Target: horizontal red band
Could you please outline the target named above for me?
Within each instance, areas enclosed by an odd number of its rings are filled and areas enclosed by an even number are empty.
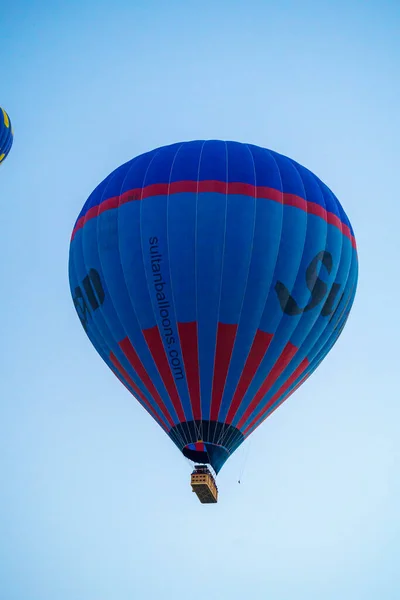
[[[356,241],[350,229],[336,214],[329,212],[323,207],[316,203],[304,199],[299,196],[264,186],[257,186],[240,182],[224,182],[211,180],[203,181],[182,181],[153,184],[140,188],[129,190],[120,195],[103,200],[100,204],[89,208],[85,215],[81,216],[76,223],[71,236],[71,242],[77,231],[82,228],[87,221],[110,209],[116,208],[125,203],[151,197],[181,193],[218,193],[232,195],[240,195],[271,200],[287,206],[292,206],[311,214],[318,216],[330,224],[338,228],[351,242],[353,247],[356,248]]]

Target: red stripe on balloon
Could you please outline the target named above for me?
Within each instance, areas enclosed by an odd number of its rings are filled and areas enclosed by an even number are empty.
[[[134,395],[141,399],[144,405],[148,411],[157,421],[166,432],[168,432],[170,428],[167,425],[159,416],[155,410],[148,401],[144,395],[118,360],[114,353],[110,352],[109,358],[114,367],[117,372],[116,374],[120,380],[131,393],[134,392],[133,396]],[[128,384],[132,390],[127,387]]]
[[[121,195],[103,200],[98,206],[89,208],[85,214],[78,219],[72,233],[71,242],[78,230],[82,228],[87,221],[96,217],[103,212],[117,207],[122,204],[155,196],[172,195],[178,193],[216,193],[254,197],[275,201],[285,205],[292,206],[304,211],[318,216],[339,229],[351,242],[353,247],[356,248],[355,238],[350,229],[336,214],[326,211],[325,208],[296,195],[265,186],[257,186],[240,182],[225,182],[214,180],[205,180],[203,181],[180,181],[168,183],[151,184],[142,188],[136,188],[125,192]]]
[[[186,323],[178,323],[178,330],[179,336],[189,393],[192,409],[194,420],[201,420],[202,416],[201,412],[200,389],[199,364],[197,322],[188,322]]]
[[[128,391],[131,394],[137,399],[133,391],[128,384],[116,370],[117,369],[113,369],[114,374],[121,383]],[[149,412],[149,413],[166,432],[167,433],[169,433],[170,429],[166,426],[159,416],[153,411]]]
[[[158,370],[177,414],[179,421],[183,423],[186,419],[178,392],[170,367],[158,327],[154,325],[154,327],[143,330],[143,334]]]
[[[256,429],[269,417],[296,391],[309,377],[311,373],[307,373],[291,391],[282,398],[269,414],[266,415],[265,418],[252,428],[248,432],[245,437],[247,437]]]
[[[257,331],[254,339],[247,359],[236,389],[229,409],[227,414],[226,423],[231,424],[243,398],[271,342],[273,335],[257,329]]]
[[[145,368],[130,341],[128,336],[118,343],[122,351],[144,385],[171,427],[175,424],[168,411],[162,399],[154,385]]]
[[[307,200],[304,199],[296,195],[292,194],[285,193],[283,196],[283,204],[289,206],[297,208],[305,212],[309,212],[307,210],[308,204]]]
[[[295,391],[310,377],[311,373],[307,373],[295,386],[290,392],[286,394],[283,398],[273,409],[267,416],[269,416],[275,412]],[[259,426],[257,425],[258,426],[254,428],[256,428]]]
[[[100,214],[108,210],[118,208],[120,199],[119,197],[113,197],[104,201],[99,205],[99,209],[98,214]]]
[[[237,330],[238,324],[230,324],[218,323],[216,347],[213,378],[210,417],[210,421],[217,421],[219,414],[225,385]]]
[[[253,399],[236,425],[238,429],[241,429],[260,403],[262,399],[268,392],[286,368],[296,353],[298,348],[289,342],[288,342],[278,359],[274,365],[263,383],[255,395]]]
[[[309,361],[306,357],[295,370],[285,383],[283,384],[262,409],[253,419],[249,425],[246,428],[243,432],[246,436],[249,432],[256,424],[270,409],[279,399],[283,397],[287,391],[293,384],[302,374],[309,365]]]

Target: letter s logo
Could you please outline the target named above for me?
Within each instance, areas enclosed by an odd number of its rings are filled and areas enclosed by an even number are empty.
[[[332,255],[326,251],[320,251],[312,260],[306,270],[306,284],[311,293],[311,297],[308,303],[305,307],[301,308],[286,286],[280,280],[276,283],[275,288],[282,311],[286,314],[291,316],[295,316],[311,310],[318,306],[327,294],[328,286],[318,275],[318,266],[320,261],[329,274],[332,272],[333,262]],[[341,284],[333,283],[330,292],[321,312],[321,316],[327,316],[333,312],[333,305]]]
[[[95,269],[91,269],[82,282],[82,285],[85,295],[83,294],[81,286],[77,286],[74,291],[73,301],[80,320],[86,332],[89,317],[90,315],[90,310],[88,303],[88,301],[93,312],[96,310],[103,304],[105,297],[105,293],[101,281],[99,273]]]

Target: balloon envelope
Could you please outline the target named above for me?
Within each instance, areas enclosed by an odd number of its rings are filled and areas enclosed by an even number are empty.
[[[0,163],[6,158],[12,146],[13,140],[13,132],[11,123],[10,119],[8,115],[4,109],[0,107]]]
[[[211,464],[217,472],[242,441],[308,378],[333,346],[344,327],[355,296],[358,267],[355,238],[350,222],[333,193],[311,172],[289,158],[253,145],[219,141],[195,141],[174,144],[145,153],[116,169],[91,194],[76,221],[71,240],[69,268],[71,293],[79,318],[92,344],[113,372],[191,460]]]

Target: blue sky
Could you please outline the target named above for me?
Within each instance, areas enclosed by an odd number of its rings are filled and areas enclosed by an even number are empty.
[[[400,593],[400,470],[397,300],[400,294],[398,223],[400,212],[395,192],[399,160],[399,113],[400,5],[393,1],[280,2],[260,1],[88,1],[62,3],[14,1],[1,13],[0,34],[2,40],[0,102],[9,112],[15,129],[15,144],[0,173],[0,198],[3,224],[0,245],[1,310],[3,315],[0,392],[0,597],[6,600],[86,600],[171,599],[332,600],[398,600]],[[67,268],[70,232],[77,214],[92,189],[115,167],[141,152],[166,143],[195,138],[235,139],[266,146],[300,161],[324,180],[340,199],[354,226],[359,248],[360,274],[357,298],[342,337],[314,375],[231,458],[219,477],[220,501],[217,506],[201,506],[189,488],[190,468],[171,442],[112,375],[85,338],[70,299]]]

